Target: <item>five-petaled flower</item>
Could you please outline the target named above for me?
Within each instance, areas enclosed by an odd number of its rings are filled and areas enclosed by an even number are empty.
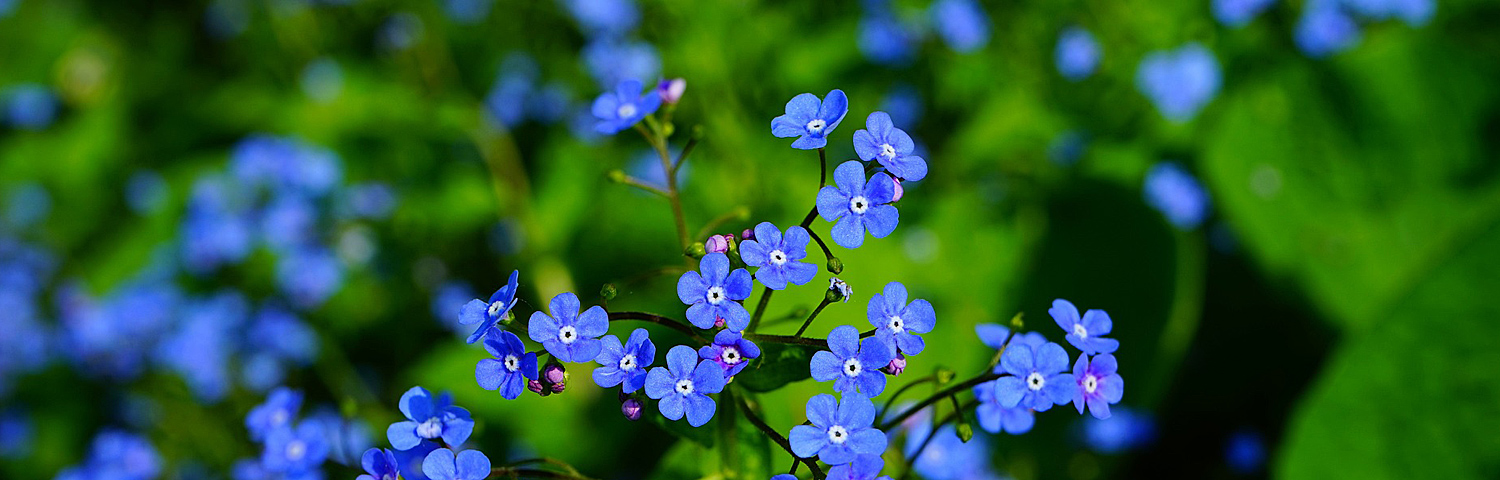
[[[739,332],[729,329],[725,329],[718,332],[715,336],[713,344],[702,347],[698,350],[699,357],[704,360],[710,360],[716,363],[722,368],[725,377],[731,377],[739,373],[747,366],[750,359],[758,358],[761,352],[758,346],[749,340],[742,337]]]
[[[403,394],[398,406],[401,412],[408,420],[390,424],[387,430],[387,438],[395,450],[407,450],[416,447],[425,440],[432,441],[440,438],[448,445],[459,445],[468,439],[475,423],[466,409],[453,405],[451,395],[446,393],[434,398],[428,390],[419,386],[412,388]]]
[[[560,361],[567,362],[590,362],[597,356],[601,348],[601,344],[598,338],[608,330],[608,315],[602,307],[594,306],[579,314],[581,305],[577,296],[569,291],[555,296],[548,304],[552,317],[539,311],[532,314],[529,321],[528,333],[531,340],[542,343],[548,352]]]
[[[1009,375],[998,378],[995,393],[1002,407],[1010,408],[1018,405],[1038,411],[1046,411],[1055,404],[1060,405],[1069,402],[1076,387],[1071,374],[1063,373],[1067,368],[1067,355],[1061,346],[1054,343],[1047,343],[1037,348],[1012,341],[1002,355],[1000,366],[1002,371]]]
[[[430,480],[481,480],[486,478],[492,473],[490,460],[481,452],[474,450],[467,450],[455,453],[452,449],[442,448],[429,453],[422,463],[422,471]]]
[[[526,352],[520,338],[512,332],[496,329],[486,334],[483,344],[485,349],[496,358],[480,360],[476,366],[475,373],[478,385],[487,390],[498,390],[505,399],[515,399],[521,394],[524,388],[525,379],[536,379],[538,370],[537,354]]]
[[[846,248],[856,248],[862,245],[866,229],[874,238],[884,238],[893,232],[899,221],[899,211],[889,203],[894,199],[894,180],[884,172],[877,173],[866,180],[863,163],[851,160],[840,165],[834,173],[835,185],[824,186],[818,193],[816,204],[819,215],[826,220],[837,222],[831,230],[834,242]]]
[[[1067,332],[1065,337],[1071,345],[1088,355],[1116,352],[1119,345],[1118,340],[1102,337],[1112,331],[1112,322],[1108,314],[1102,310],[1092,309],[1085,312],[1081,319],[1077,309],[1071,302],[1061,299],[1056,299],[1048,311],[1060,328]]]
[[[358,476],[355,480],[397,480],[400,475],[398,462],[393,452],[389,449],[371,448],[362,454],[361,464],[366,473]]]
[[[1033,411],[1028,407],[1020,405],[1008,408],[1001,405],[997,393],[998,381],[989,381],[977,385],[973,390],[976,399],[979,403],[976,409],[976,416],[981,427],[988,432],[995,433],[1005,432],[1014,435],[1022,434],[1031,430],[1035,421]]]
[[[599,120],[594,128],[601,134],[611,135],[633,126],[648,115],[652,114],[660,107],[662,100],[660,92],[654,88],[642,94],[642,83],[632,78],[619,82],[614,92],[606,92],[597,97],[592,106],[592,113]]]
[[[666,355],[667,366],[654,368],[649,372],[644,389],[650,398],[659,399],[659,409],[663,416],[670,420],[678,420],[686,416],[690,425],[696,427],[706,424],[714,414],[717,403],[707,394],[718,393],[726,386],[726,379],[721,368],[712,361],[697,362],[698,357],[690,346],[679,345],[672,348]]]
[[[798,425],[793,427],[788,438],[791,448],[796,455],[803,458],[811,458],[815,455],[828,465],[841,465],[853,461],[858,454],[879,455],[888,446],[885,433],[873,427],[876,411],[874,404],[866,397],[859,395],[845,395],[842,401],[836,401],[833,395],[820,394],[811,398],[806,405],[806,417],[813,425]]]
[[[857,455],[852,462],[841,465],[830,467],[826,480],[890,480],[889,476],[879,475],[884,466],[884,460],[878,455]]]
[[[907,133],[895,127],[889,115],[881,111],[875,111],[867,117],[867,129],[857,130],[853,136],[854,147],[860,158],[866,161],[874,161],[885,167],[894,176],[907,180],[914,181],[922,180],[927,175],[927,165],[922,157],[914,155],[915,144]]]
[[[299,391],[283,387],[278,387],[269,394],[265,402],[253,408],[246,417],[246,425],[252,440],[258,441],[263,439],[271,432],[289,425],[296,416],[304,395]]]
[[[1093,416],[1100,419],[1110,418],[1109,404],[1118,403],[1123,397],[1124,384],[1123,379],[1117,372],[1117,362],[1112,354],[1103,354],[1090,358],[1085,354],[1081,354],[1074,365],[1073,374],[1076,384],[1072,399],[1079,413],[1083,413],[1085,405]]]
[[[935,326],[935,313],[929,301],[918,299],[907,304],[908,292],[901,282],[891,282],[885,286],[883,294],[877,294],[872,297],[867,308],[867,319],[876,329],[875,337],[881,340],[892,350],[907,355],[917,355],[923,351],[926,342],[914,333],[927,333]]]
[[[827,135],[835,129],[848,112],[848,98],[841,90],[834,89],[821,101],[811,93],[798,94],[786,104],[785,114],[772,119],[772,134],[779,138],[800,137],[791,144],[793,148],[808,150],[822,148],[827,144]]]
[[[518,271],[513,270],[506,285],[497,290],[490,298],[488,302],[477,299],[472,300],[463,306],[460,311],[460,323],[464,325],[479,324],[475,331],[466,339],[467,343],[472,344],[481,339],[498,321],[506,316],[516,304],[516,294],[518,286]]]
[[[868,338],[860,342],[858,330],[851,326],[841,325],[832,330],[827,339],[829,349],[816,352],[810,362],[811,377],[820,382],[834,380],[833,389],[845,395],[851,395],[857,390],[859,394],[868,397],[877,396],[883,392],[886,382],[885,376],[879,369],[888,364],[895,355],[884,343],[875,338]]]
[[[775,225],[769,222],[762,222],[755,227],[754,239],[741,242],[739,246],[741,259],[749,266],[759,267],[754,276],[764,285],[774,290],[784,290],[789,282],[794,285],[802,285],[811,281],[818,271],[818,267],[813,263],[801,261],[807,257],[807,247],[810,240],[810,234],[801,226],[793,226],[786,230],[785,237]]]
[[[656,348],[650,339],[648,331],[642,328],[636,328],[623,345],[615,335],[604,336],[602,349],[595,360],[602,366],[593,370],[592,375],[595,383],[601,387],[608,388],[620,385],[624,393],[634,392],[644,386],[647,375],[647,369],[654,361]]]
[[[744,269],[730,270],[730,263],[726,255],[721,253],[710,253],[701,258],[699,271],[688,271],[680,277],[677,288],[679,299],[689,306],[687,313],[688,320],[695,326],[704,329],[712,329],[717,319],[723,319],[730,330],[741,331],[748,327],[751,315],[738,301],[746,299],[751,294],[752,284],[750,274]]]
[[[324,426],[318,422],[306,421],[299,424],[295,427],[284,427],[274,430],[267,436],[261,464],[269,471],[283,474],[287,478],[299,478],[304,474],[316,470],[326,459],[329,450]]]

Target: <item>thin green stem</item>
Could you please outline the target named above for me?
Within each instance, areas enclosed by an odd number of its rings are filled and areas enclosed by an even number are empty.
[[[670,196],[667,192],[660,189],[632,176],[625,175],[618,178],[617,181],[624,184],[635,187],[660,196],[664,198],[670,198]]]
[[[645,312],[625,311],[627,312],[608,312],[609,321],[635,320],[644,321],[659,324],[674,329],[687,335],[699,342],[708,343],[705,339],[701,337],[693,327],[677,320],[662,316]]]
[[[967,390],[981,383],[999,378],[1000,374],[986,373],[940,391],[904,411],[894,418],[885,421],[881,426],[881,430],[886,431],[913,415],[922,409],[937,402],[946,397],[954,395]]]
[[[826,476],[813,460],[799,458],[793,451],[788,440],[777,431],[766,424],[754,411],[744,397],[738,397],[741,407],[747,419],[755,426],[762,431],[796,460],[806,464],[812,472],[815,479],[820,479]]]
[[[826,174],[827,170],[826,165],[826,154],[824,148],[819,148],[818,152],[820,163],[820,184],[819,189],[826,185]]]
[[[569,473],[576,476],[581,476],[581,473],[576,470],[573,466],[563,461],[546,457],[536,457],[510,462],[504,466],[513,467],[517,467],[532,463],[540,463],[552,465],[564,469]]]
[[[700,139],[697,135],[691,135],[683,149],[679,154],[670,171],[668,176],[669,182],[675,184],[677,179],[677,174]]]
[[[768,287],[763,287],[762,294],[747,329],[752,332],[756,330],[769,304],[770,298],[775,291]]]
[[[904,393],[914,387],[937,379],[935,375],[928,375],[905,385],[896,390],[887,400],[877,416],[877,419],[883,419],[891,406],[895,404],[895,400]]]
[[[655,121],[648,116],[647,122],[637,123],[634,128],[642,134],[648,142],[657,152],[664,172],[668,179],[667,186],[667,198],[671,206],[679,241],[679,246],[682,250],[686,250],[689,244],[686,222],[674,176],[673,162],[667,150],[665,138],[651,130],[647,129],[644,124],[649,123],[655,126]]]
[[[802,335],[812,323],[822,310],[832,302],[825,296],[824,300],[817,306],[793,336],[796,337],[801,337]]]

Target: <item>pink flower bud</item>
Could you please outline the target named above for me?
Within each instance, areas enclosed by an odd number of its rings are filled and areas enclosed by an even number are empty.
[[[686,84],[685,79],[679,78],[661,80],[657,88],[663,102],[667,104],[677,104],[685,92]]]
[[[632,421],[636,421],[641,418],[643,409],[641,402],[633,398],[629,398],[622,403],[621,411],[626,418]]]
[[[716,317],[716,319],[714,325],[717,328],[723,328],[725,325],[725,320],[721,317]]]
[[[565,390],[566,386],[566,382],[557,382],[550,385],[550,390],[554,393],[561,393]]]
[[[539,394],[545,395],[547,392],[544,388],[540,381],[536,380],[528,380],[527,385],[528,390],[532,391]]]
[[[543,368],[541,377],[547,384],[558,384],[563,383],[566,379],[566,373],[563,366],[553,363],[547,365]]]
[[[730,244],[733,240],[733,235],[725,235],[714,235],[708,238],[704,243],[705,251],[709,253],[727,253]]]
[[[896,357],[886,366],[881,368],[881,371],[893,376],[898,376],[903,372],[906,367],[907,363],[906,357],[902,354],[898,353]]]
[[[903,197],[904,193],[901,180],[894,178],[892,178],[894,185],[894,193],[891,202],[895,202],[900,200]]]
[[[742,231],[741,238],[745,240],[754,240],[755,238],[754,231],[751,229],[746,229]]]

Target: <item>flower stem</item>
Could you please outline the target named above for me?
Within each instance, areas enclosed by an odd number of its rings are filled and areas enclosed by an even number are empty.
[[[804,218],[799,225],[806,229],[809,227],[812,222],[817,216],[817,209],[815,205],[808,213]]]
[[[644,190],[650,193],[658,195],[664,198],[670,198],[670,195],[666,192],[632,176],[626,175],[618,178],[618,182]]]
[[[762,431],[797,461],[807,465],[813,473],[813,478],[818,479],[825,478],[825,475],[815,462],[808,459],[801,459],[794,453],[788,440],[774,429],[770,427],[754,412],[749,404],[743,397],[739,397],[741,409],[744,413],[746,418],[755,426]]]
[[[591,480],[590,477],[583,476],[578,474],[533,468],[507,467],[503,467],[492,468],[490,475],[485,478],[490,479],[495,479],[508,478],[512,479],[525,478],[550,479]]]
[[[609,321],[634,320],[644,321],[662,325],[674,329],[687,335],[695,340],[704,343],[708,342],[699,335],[695,329],[690,326],[679,321],[662,316],[645,312],[625,311],[627,312],[608,312]]]
[[[819,189],[826,185],[826,154],[824,148],[819,148],[818,152],[820,163],[820,184]]]
[[[943,425],[961,417],[963,411],[973,407],[978,402],[972,401],[961,407],[955,402],[955,411],[941,421],[933,425],[931,430],[923,441],[919,446],[907,459],[907,468],[899,478],[904,479],[909,478],[911,471],[911,465],[914,465],[917,460],[936,436],[939,428]]]
[[[825,296],[825,297],[809,316],[793,336],[796,337],[801,337],[803,334],[823,309],[832,302]]]
[[[668,180],[667,185],[667,199],[671,205],[679,241],[679,248],[685,250],[689,245],[685,217],[683,213],[679,192],[676,185],[673,164],[666,147],[666,140],[656,129],[648,130],[643,123],[656,124],[649,116],[647,122],[637,123],[634,128],[642,134],[648,142],[658,154],[665,174]]]
[[[813,231],[804,227],[804,229],[808,232],[810,236],[821,248],[825,256],[825,261],[833,259],[833,256],[830,250],[823,240]]]
[[[886,431],[913,415],[918,411],[941,400],[946,397],[957,394],[981,383],[999,378],[1000,374],[985,373],[938,392],[899,414],[894,418],[887,420],[882,424],[881,429]]]
[[[877,419],[884,418],[890,407],[895,404],[898,397],[907,391],[916,386],[932,381],[936,379],[936,375],[928,375],[928,376],[918,379],[899,388],[889,397],[877,416]]]
[[[819,347],[826,347],[827,343],[827,339],[801,337],[782,335],[758,334],[746,332],[743,337],[755,342],[766,342]]]
[[[768,287],[763,287],[763,291],[756,308],[753,314],[747,330],[752,332],[756,330],[769,304],[770,299],[774,291]]]

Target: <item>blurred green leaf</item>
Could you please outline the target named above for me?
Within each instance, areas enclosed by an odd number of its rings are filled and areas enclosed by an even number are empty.
[[[788,383],[810,378],[810,360],[813,354],[822,348],[802,345],[790,345],[779,343],[765,342],[760,345],[762,353],[760,358],[752,361],[750,366],[734,377],[734,384],[753,392],[766,392],[774,390]]]

